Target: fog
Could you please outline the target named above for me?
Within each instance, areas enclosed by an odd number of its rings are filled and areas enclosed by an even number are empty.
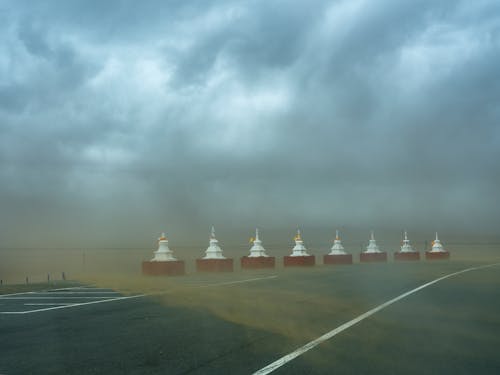
[[[268,2],[216,1],[181,2],[84,1],[4,2],[0,3],[0,248],[45,248],[143,248],[139,259],[154,248],[158,233],[165,230],[175,245],[204,249],[210,225],[214,224],[222,241],[243,246],[255,226],[262,228],[270,242],[286,247],[296,228],[301,226],[311,242],[327,244],[338,227],[357,248],[374,228],[388,244],[399,244],[401,229],[408,229],[421,244],[438,230],[447,240],[493,241],[497,234],[500,169],[499,125],[500,4],[495,1],[416,1],[409,3],[385,0],[377,2],[359,1]]]

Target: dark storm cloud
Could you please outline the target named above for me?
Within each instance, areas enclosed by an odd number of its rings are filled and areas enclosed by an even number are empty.
[[[2,223],[2,239],[9,244],[22,243],[18,235],[28,227],[48,243],[63,243],[72,235],[112,243],[117,237],[139,243],[164,227],[186,237],[203,235],[210,222],[240,230],[256,225],[272,228],[345,225],[362,228],[377,227],[460,230],[467,229],[493,231],[500,214],[495,207],[498,200],[499,120],[500,6],[493,1],[474,2],[422,1],[413,2],[319,1],[304,3],[281,1],[241,2],[219,1],[179,2],[83,1],[52,1],[40,3],[4,2],[0,7],[0,143]]]

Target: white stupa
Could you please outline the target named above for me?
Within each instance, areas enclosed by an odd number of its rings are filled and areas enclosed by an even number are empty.
[[[150,260],[154,262],[169,261],[174,261],[178,260],[173,256],[173,251],[169,248],[168,244],[168,240],[164,233],[163,232],[158,240],[158,242],[159,246],[157,251],[154,252],[154,257]]]
[[[297,229],[297,234],[294,238],[295,242],[295,245],[290,256],[309,256],[311,255],[307,253],[307,250],[301,237],[300,229]]]
[[[404,237],[400,252],[406,253],[411,252],[415,252],[415,251],[412,247],[409,240],[408,241],[407,233],[408,232],[404,231]]]
[[[215,231],[213,226],[212,225],[211,232],[209,242],[209,246],[206,251],[206,255],[202,258],[205,259],[226,259],[222,254],[222,249],[218,246],[218,241],[215,237]]]
[[[342,255],[346,254],[339,235],[339,231],[337,229],[336,231],[336,235],[333,246],[331,248],[331,253],[330,251],[329,255]]]
[[[257,227],[255,233],[255,237],[253,240],[253,245],[250,250],[250,255],[247,257],[269,257],[266,253],[265,249],[262,245],[262,242],[259,237],[259,231]]]
[[[371,237],[369,241],[369,243],[365,251],[365,253],[380,253],[379,247],[377,245],[374,236],[374,232],[372,229],[371,233]]]
[[[433,242],[432,248],[430,252],[446,252],[438,237],[438,233],[436,231],[436,236],[434,241]]]

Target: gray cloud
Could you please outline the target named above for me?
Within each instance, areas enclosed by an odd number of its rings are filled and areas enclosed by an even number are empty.
[[[499,120],[500,6],[493,1],[474,2],[422,1],[415,2],[319,1],[305,5],[284,1],[239,2],[219,1],[138,3],[125,1],[93,2],[50,1],[36,4],[4,2],[0,9],[0,196],[3,211],[0,236],[7,247],[34,243],[21,234],[28,230],[48,244],[66,244],[72,237],[96,246],[103,244],[141,243],[164,227],[189,241],[203,237],[211,222],[241,232],[255,225],[278,230],[299,225],[324,228],[342,225],[358,228],[383,227],[399,232],[401,226],[426,231],[442,228],[451,234],[465,230],[495,233],[500,214],[496,207],[498,200]]]

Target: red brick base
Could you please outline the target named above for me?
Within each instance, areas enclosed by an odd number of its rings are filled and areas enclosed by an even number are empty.
[[[326,264],[332,265],[339,264],[337,265],[348,264],[352,264],[353,262],[352,254],[340,254],[332,255],[334,254],[323,255],[323,263]]]
[[[382,252],[378,253],[360,253],[360,262],[387,262],[387,253],[385,252]]]
[[[283,258],[284,262],[284,267],[303,266],[314,266],[315,264],[315,256],[311,255],[307,256],[286,256]]]
[[[233,259],[196,259],[196,268],[197,272],[233,272]]]
[[[425,255],[426,260],[449,260],[450,258],[450,254],[448,251],[442,252],[433,252],[427,251],[425,254]]]
[[[271,268],[275,268],[275,257],[252,257],[245,256],[240,259],[241,268],[244,269],[254,269]]]
[[[415,251],[416,252],[395,252],[394,255],[394,260],[397,261],[419,261],[420,259],[420,253]]]
[[[142,275],[156,276],[165,275],[170,276],[185,275],[185,263],[181,260],[175,261],[142,261]]]

